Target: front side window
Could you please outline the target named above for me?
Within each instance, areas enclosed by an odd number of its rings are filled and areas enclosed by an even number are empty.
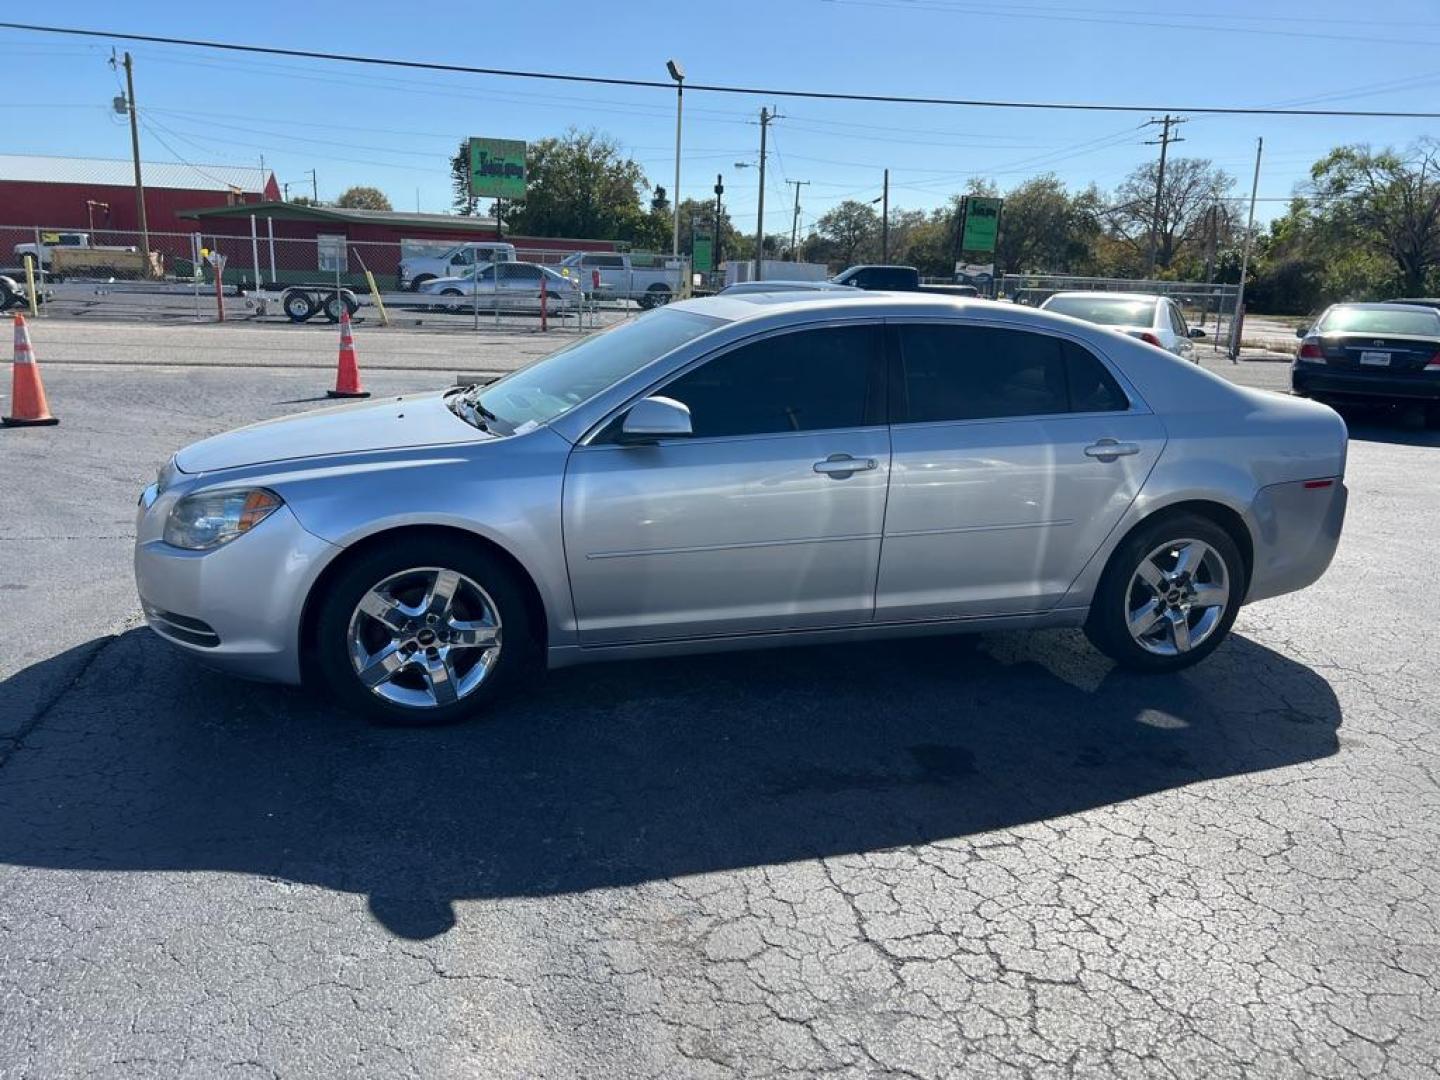
[[[684,403],[690,410],[695,438],[755,435],[848,428],[884,423],[884,367],[882,331],[879,325],[858,325],[806,330],[776,335],[732,350],[705,363],[664,387],[659,393]]]
[[[898,327],[903,400],[895,404],[897,422],[939,422],[1032,416],[1123,409],[1129,405],[1118,384],[1093,354],[1059,338],[1027,331],[962,325],[917,324]]]

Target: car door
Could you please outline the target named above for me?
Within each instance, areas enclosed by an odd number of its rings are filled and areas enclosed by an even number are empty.
[[[622,414],[570,455],[564,494],[564,540],[582,645],[630,642],[864,623],[872,614],[890,458],[885,412],[883,328],[875,321],[773,333],[727,348],[649,392],[683,402],[691,412],[693,435],[625,446],[620,433]]]
[[[909,322],[892,326],[896,366],[892,380],[892,474],[877,591],[876,621],[966,617],[1039,611],[1054,607],[1134,499],[1166,442],[1162,425],[1093,352],[1070,339],[1028,330],[947,322]]]
[[[499,293],[501,306],[510,310],[523,310],[538,307],[538,296],[540,285],[540,269],[537,265],[518,263],[503,263],[495,265],[500,281]]]

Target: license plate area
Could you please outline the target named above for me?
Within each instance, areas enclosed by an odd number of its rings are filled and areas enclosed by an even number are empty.
[[[1387,352],[1369,351],[1362,351],[1359,357],[1359,361],[1362,366],[1379,366],[1388,367],[1391,363],[1391,353]]]

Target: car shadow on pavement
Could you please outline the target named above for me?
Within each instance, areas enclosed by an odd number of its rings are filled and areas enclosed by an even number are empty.
[[[0,767],[0,861],[17,865],[85,870],[219,870],[285,879],[366,895],[374,916],[398,936],[427,939],[453,927],[455,900],[551,895],[951,839],[1047,819],[1208,780],[1296,765],[1337,753],[1341,711],[1328,684],[1310,669],[1237,635],[1197,669],[1172,677],[1143,677],[1115,671],[1072,631],[846,645],[583,667],[550,674],[514,691],[488,718],[442,730],[373,729],[299,690],[237,682],[182,657],[148,631],[135,629],[101,649]],[[74,657],[65,653],[14,676],[30,686],[53,664],[56,679],[74,679]]]

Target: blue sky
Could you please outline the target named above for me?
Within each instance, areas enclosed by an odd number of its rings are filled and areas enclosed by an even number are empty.
[[[1440,111],[1440,11],[1431,0],[1381,0],[1364,7],[1338,0],[1215,0],[1195,7],[1142,0],[734,0],[712,4],[618,0],[579,3],[267,5],[82,2],[8,15],[72,26],[499,67],[665,79],[665,58],[678,57],[694,82],[924,95],[1174,105],[1271,105]],[[466,134],[533,139],[591,126],[615,136],[655,182],[672,187],[675,96],[669,92],[402,71],[133,43],[145,159],[227,164],[265,162],[296,192],[316,169],[323,199],[356,182],[380,186],[398,209],[446,210],[450,201],[447,156]],[[827,102],[691,92],[686,99],[682,194],[709,196],[717,172],[725,175],[727,205],[739,225],[754,227],[757,172],[734,165],[757,157],[759,108],[777,104],[783,116],[772,128],[766,229],[789,231],[792,180],[802,180],[802,227],[841,199],[878,197],[883,167],[892,169],[891,207],[931,207],[978,175],[1006,186],[1050,170],[1073,185],[1111,187],[1154,153],[1144,116]],[[0,105],[0,146],[6,151],[126,158],[129,129],[109,106],[120,85],[107,63],[111,43],[0,30],[0,58],[9,91]],[[1238,177],[1235,194],[1248,193],[1255,136],[1266,138],[1261,197],[1287,196],[1315,158],[1339,142],[1403,145],[1436,130],[1431,120],[1192,116],[1172,154],[1209,158]],[[1267,201],[1262,220],[1284,207]]]

